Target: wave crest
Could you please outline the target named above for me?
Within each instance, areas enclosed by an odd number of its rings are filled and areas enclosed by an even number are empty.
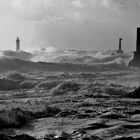
[[[50,47],[50,48],[46,50],[44,49],[41,51],[36,51],[32,53],[22,51],[20,52],[8,51],[4,51],[0,53],[0,57],[14,58],[28,61],[37,62],[43,62],[62,63],[66,63],[81,64],[85,64],[92,65],[96,64],[100,65],[105,64],[114,64],[123,65],[127,65],[129,61],[132,57],[132,53],[128,52],[126,52],[123,54],[118,54],[117,51],[113,50],[107,51],[91,51],[73,50],[61,50],[55,49],[52,47]]]

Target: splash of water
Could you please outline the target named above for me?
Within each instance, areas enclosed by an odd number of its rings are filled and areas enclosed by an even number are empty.
[[[14,52],[12,52],[6,51],[9,53],[2,52],[1,50],[0,55],[0,57],[3,57],[8,56],[8,58],[16,58],[20,59],[27,58],[28,55],[28,59],[25,60],[27,60],[35,62],[41,61],[46,62],[64,63],[68,63],[83,64],[114,64],[123,65],[127,65],[129,61],[132,57],[132,54],[129,52],[123,54],[119,54],[115,51],[91,51],[73,50],[63,50],[57,49],[53,47],[50,46],[49,48],[43,49],[39,51],[35,51],[31,53],[23,52],[18,53]]]

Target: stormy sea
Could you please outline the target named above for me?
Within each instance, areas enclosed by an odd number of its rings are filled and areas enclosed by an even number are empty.
[[[87,50],[58,50],[51,48],[53,49],[30,52],[21,51],[17,52],[11,51],[1,51],[0,54],[0,140],[68,140],[118,140],[127,139],[136,140],[140,139],[140,87],[139,89],[140,81],[140,69],[128,66],[129,61],[133,58],[133,52],[127,52],[119,53],[115,50],[85,51]]]

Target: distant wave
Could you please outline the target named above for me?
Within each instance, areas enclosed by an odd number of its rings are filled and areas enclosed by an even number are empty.
[[[33,55],[33,54],[28,52],[22,51],[17,52],[8,50],[9,51],[3,51],[2,53],[3,55],[1,56],[8,58],[14,58],[23,60],[27,60],[28,61],[32,59]]]
[[[113,50],[105,51],[92,51],[74,50],[63,50],[51,49],[51,52],[49,48],[49,51],[36,51],[31,53],[29,52],[22,51],[18,52],[10,51],[6,51],[0,52],[0,57],[5,57],[11,59],[11,58],[35,62],[43,62],[62,63],[67,63],[78,64],[82,64],[95,65],[93,64],[102,65],[114,64],[123,65],[127,65],[129,61],[132,57],[132,53],[130,52],[124,52],[124,54],[118,54],[117,51]]]
[[[32,59],[32,61],[36,62],[40,61],[47,62],[64,63],[84,64],[90,64],[88,65],[97,64],[104,64],[115,63],[123,65],[127,65],[129,61],[132,57],[132,53],[130,52],[126,52],[123,54],[118,54],[117,51],[90,51],[92,52],[86,51],[68,50],[60,50],[62,51],[50,52],[52,53],[42,52],[37,52]]]

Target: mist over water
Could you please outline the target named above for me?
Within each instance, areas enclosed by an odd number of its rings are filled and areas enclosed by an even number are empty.
[[[122,54],[117,53],[117,51],[116,50],[112,50],[104,51],[103,50],[97,51],[76,50],[64,50],[56,49],[52,47],[49,48],[45,50],[41,50],[32,52],[31,53],[22,51],[20,52],[5,51],[0,53],[0,56],[11,58],[15,58],[25,60],[36,62],[46,62],[61,63],[65,63],[84,64],[90,64],[88,65],[97,64],[108,64],[115,63],[121,65],[127,65],[130,60],[132,59],[133,53],[131,52],[125,52]]]

